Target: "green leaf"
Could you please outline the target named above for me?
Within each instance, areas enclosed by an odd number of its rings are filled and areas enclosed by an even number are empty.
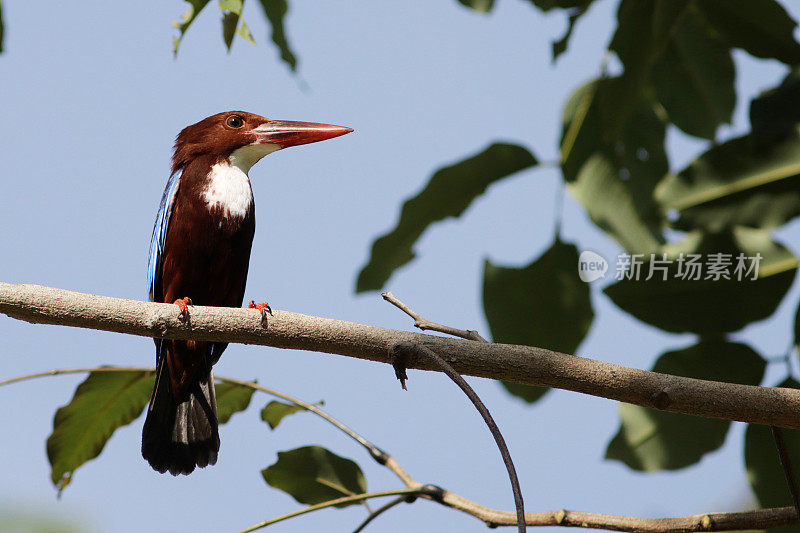
[[[483,194],[489,185],[522,170],[529,168],[537,164],[536,158],[526,149],[517,145],[495,143],[476,155],[450,166],[437,170],[423,190],[418,195],[404,202],[397,226],[389,233],[377,239],[373,244],[369,262],[362,268],[357,281],[356,292],[381,289],[395,270],[415,258],[412,247],[429,225],[443,218],[460,216],[473,200]]]
[[[612,100],[607,103],[604,115],[604,127],[608,140],[613,140],[628,122],[636,104],[646,93],[652,92],[651,71],[652,66],[669,44],[689,5],[689,0],[621,0],[617,13],[618,25],[608,49],[617,54],[624,67],[624,74],[618,78],[617,87]]]
[[[76,516],[67,516],[56,511],[47,511],[36,506],[14,506],[4,505],[0,513],[0,533],[86,533],[86,524]]]
[[[689,235],[685,241],[664,248],[669,260],[664,271],[658,269],[659,264],[649,261],[650,257],[639,258],[640,276],[633,274],[603,290],[616,305],[639,320],[669,332],[692,332],[704,335],[738,330],[748,324],[765,318],[773,313],[790,287],[795,275],[798,261],[786,248],[772,240],[768,232],[738,227],[727,233],[702,236]],[[757,253],[761,256],[757,270],[758,279],[751,280],[752,271]],[[707,265],[716,263],[729,279],[718,276]],[[693,270],[688,261],[696,253],[699,269]],[[653,267],[651,280],[647,278]]]
[[[223,14],[222,23],[223,39],[228,51],[230,51],[233,39],[236,34],[253,44],[256,44],[247,25],[241,15],[243,7],[243,0],[219,0],[219,7]]]
[[[621,0],[617,13],[618,24],[608,50],[614,51],[624,66],[627,75],[640,80],[648,75],[649,70],[653,63],[666,48],[689,5],[689,0]]]
[[[637,98],[653,89],[672,122],[689,134],[712,138],[718,125],[723,122],[729,122],[735,102],[734,69],[728,45],[719,39],[692,2],[685,0],[622,0],[617,13],[618,27],[608,48],[618,55],[625,69],[620,90],[623,96],[611,108],[617,118],[610,121],[613,132],[626,123]]]
[[[277,401],[271,401],[261,410],[261,419],[266,422],[274,430],[282,420],[283,418],[292,414],[306,410],[305,408],[298,405],[285,403]],[[314,405],[322,405],[325,403],[321,401]]]
[[[636,96],[630,119],[618,132],[614,133],[613,116],[617,101],[625,97],[624,82],[618,78],[594,80],[576,90],[566,104],[563,113],[561,152],[564,178],[573,194],[586,208],[593,220],[629,251],[644,252],[652,251],[662,243],[663,212],[656,206],[652,194],[657,184],[667,172],[669,166],[664,146],[665,126],[648,101]]]
[[[353,461],[339,456],[320,446],[308,446],[278,453],[278,461],[262,471],[262,475],[268,484],[287,493],[300,503],[312,505],[347,496],[366,493],[366,481],[360,467]],[[339,508],[359,503],[339,504]]]
[[[589,285],[581,281],[577,275],[578,253],[576,246],[556,240],[550,248],[526,267],[518,268],[497,266],[486,259],[484,266],[483,301],[484,310],[494,342],[537,346],[565,353],[574,353],[589,331],[594,315],[591,303]],[[549,389],[503,382],[508,392],[530,403],[538,399]]]
[[[555,8],[565,9],[578,8],[586,6],[594,0],[530,0],[536,7],[546,12]]]
[[[55,415],[53,431],[47,440],[47,453],[51,468],[51,479],[60,492],[70,483],[74,470],[100,454],[107,441],[117,428],[129,424],[140,415],[150,399],[154,384],[153,372],[121,371],[117,372],[93,372],[78,386],[70,403],[58,409]]]
[[[752,100],[750,106],[751,136],[753,140],[753,149],[762,150],[790,136],[797,134],[797,126],[800,121],[800,68],[796,68],[787,75],[778,87],[763,92],[759,97]]]
[[[249,28],[242,18],[241,23],[236,31],[238,35],[250,43],[255,45],[256,43]]]
[[[232,12],[223,13],[222,25],[223,40],[229,52],[231,48],[233,39],[236,33],[237,26],[240,19],[240,15]]]
[[[621,427],[607,447],[605,458],[622,462],[632,469],[641,471],[674,470],[697,463],[704,455],[722,447],[731,421],[681,415],[623,403],[620,407]],[[766,364],[764,360],[746,344],[716,340],[701,340],[698,344],[681,350],[664,353],[656,362],[653,371],[672,375],[740,384],[758,385],[762,380]]]
[[[223,382],[215,385],[216,398],[217,402],[217,415],[219,424],[226,424],[233,414],[246,410],[249,405],[255,389],[227,382]]]
[[[534,5],[543,11],[547,12],[554,8],[565,9],[568,13],[568,26],[564,35],[558,40],[551,43],[552,48],[553,62],[555,62],[560,55],[566,51],[569,40],[573,32],[576,23],[588,10],[594,0],[530,0]]]
[[[644,253],[658,250],[663,238],[641,218],[631,188],[621,178],[619,170],[605,153],[597,152],[583,166],[575,181],[567,186],[575,198],[585,206],[590,217],[599,227],[611,235],[625,249],[633,253]]]
[[[749,424],[746,429],[744,454],[747,473],[751,486],[762,507],[780,507],[793,505],[791,498],[779,460],[776,447],[769,427],[755,424]],[[800,432],[784,428],[783,433],[788,453],[796,475],[797,469],[800,464]],[[779,385],[780,387],[795,388],[800,388],[800,383],[790,378]]]
[[[576,246],[556,240],[549,249],[527,266],[519,268],[498,266],[486,259],[484,266],[483,303],[486,316],[494,342],[537,346],[565,353],[573,353],[587,334],[594,316],[591,304],[589,285],[581,281],[577,274],[578,252]]]
[[[554,64],[557,61],[558,57],[567,50],[568,44],[578,20],[587,12],[593,0],[585,0],[580,7],[572,8],[568,16],[568,25],[564,35],[560,39],[551,42],[552,54],[552,60]]]
[[[550,389],[549,387],[525,385],[506,381],[500,381],[501,384],[508,393],[520,399],[529,404],[537,401],[547,393]]]
[[[670,39],[667,47],[653,65],[652,77],[658,99],[675,125],[688,134],[713,140],[718,126],[723,123],[729,123],[736,103],[735,70],[729,47],[714,34],[695,9],[689,9],[681,19]]]
[[[737,225],[768,229],[778,227],[800,214],[800,135],[796,131],[773,146],[757,149],[750,135],[736,138],[714,147],[702,154],[685,169],[665,179],[656,189],[656,199],[665,209],[674,209],[680,212],[680,217],[673,226],[686,231],[698,228],[716,232]]]
[[[180,34],[173,38],[173,51],[176,56],[182,39],[189,27],[200,13],[206,6],[209,2],[209,0],[186,0],[190,5],[188,11],[183,14],[180,20],[173,22],[173,27],[179,30]]]
[[[490,12],[494,4],[494,0],[458,0],[461,4],[470,8],[480,13],[486,13]]]
[[[800,64],[800,45],[794,40],[794,30],[797,24],[780,4],[774,0],[697,0],[696,4],[705,16],[706,20],[720,33],[730,46],[742,48],[754,56],[766,59],[774,58],[789,65]]]
[[[273,42],[278,48],[281,54],[281,59],[290,67],[291,71],[295,72],[297,68],[297,59],[289,44],[285,33],[284,24],[284,19],[288,10],[288,2],[285,0],[260,0],[262,9],[272,28],[271,38]]]
[[[237,15],[241,15],[243,6],[244,0],[218,0],[219,9],[224,12],[229,12],[233,13]]]

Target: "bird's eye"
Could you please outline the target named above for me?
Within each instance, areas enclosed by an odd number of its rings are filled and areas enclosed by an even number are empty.
[[[232,115],[226,119],[226,123],[228,127],[235,128],[241,128],[244,124],[243,118],[237,115]]]

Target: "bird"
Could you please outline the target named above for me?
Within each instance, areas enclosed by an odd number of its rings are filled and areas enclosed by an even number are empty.
[[[171,171],[157,214],[151,240],[147,273],[150,301],[177,304],[180,318],[187,319],[190,305],[237,307],[242,306],[255,227],[255,204],[248,172],[261,158],[280,149],[326,140],[352,132],[351,128],[329,124],[276,120],[243,111],[230,111],[213,115],[183,129],[176,137]],[[143,427],[141,452],[144,458],[157,472],[188,475],[197,468],[216,464],[220,443],[212,368],[226,348],[228,343],[154,338],[156,349],[156,368],[155,383]],[[268,304],[251,301],[249,306],[264,314],[272,311]]]

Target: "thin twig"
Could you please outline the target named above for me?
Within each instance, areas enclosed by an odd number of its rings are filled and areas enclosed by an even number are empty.
[[[0,386],[11,384],[33,379],[52,376],[94,372],[96,371],[103,372],[123,372],[146,371],[154,372],[156,370],[152,367],[129,367],[104,366],[100,367],[79,368],[65,369],[55,369],[47,371],[29,374],[0,381]]]
[[[407,314],[415,320],[414,326],[424,331],[427,330],[435,331],[468,340],[487,342],[477,331],[471,330],[462,330],[430,321],[424,318],[391,293],[387,291],[381,294],[384,299]]]
[[[326,508],[347,503],[360,502],[369,499],[402,494],[407,495],[418,493],[417,489],[405,489],[400,489],[360,494],[335,499],[317,504],[258,523],[240,531],[237,533],[248,533],[291,518]]]
[[[793,471],[791,462],[785,442],[782,429],[771,425],[772,434],[778,453],[780,462],[789,490],[795,509],[800,517],[800,495]]]
[[[360,533],[369,523],[382,514],[397,505],[406,501],[410,496],[403,495],[391,501],[377,509],[371,512],[365,520],[355,529],[353,533]]]
[[[563,510],[525,514],[526,521],[529,526],[556,526],[604,529],[627,532],[662,533],[680,533],[758,529],[765,529],[798,523],[798,514],[794,507],[783,507],[732,513],[714,513],[680,517],[651,519]],[[516,524],[516,513],[488,508],[444,489],[437,495],[407,474],[392,456],[387,454],[384,465],[399,477],[411,493],[478,518],[491,526],[510,526]],[[25,375],[1,381],[0,386],[41,377],[93,372],[150,371],[155,369],[146,367],[106,367],[59,369]],[[258,384],[216,376],[219,381],[226,381],[265,392],[272,392]],[[291,402],[290,396],[279,396]]]
[[[526,529],[526,523],[523,498],[515,468],[510,454],[504,439],[492,416],[477,394],[465,380],[443,359],[437,354],[423,345],[412,343],[401,343],[394,346],[393,353],[401,353],[411,351],[424,356],[432,360],[458,385],[473,404],[484,420],[496,442],[505,465],[507,469],[512,488],[517,516],[517,523],[519,532],[524,533]]]
[[[313,413],[322,418],[341,431],[365,448],[372,457],[381,464],[385,463],[387,454],[378,447],[340,421],[314,405],[293,397],[281,392],[263,386],[258,383],[219,376],[215,376],[217,380],[241,386],[255,389],[285,400],[305,409]]]

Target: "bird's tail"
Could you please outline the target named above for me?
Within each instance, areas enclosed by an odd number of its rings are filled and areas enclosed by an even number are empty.
[[[188,392],[188,398],[178,404],[174,399],[166,354],[162,355],[157,368],[155,389],[149,405],[143,429],[142,446],[142,455],[155,470],[162,473],[168,471],[174,475],[191,473],[196,468],[216,464],[220,444],[218,427],[215,392],[212,373],[210,369],[192,384]]]

